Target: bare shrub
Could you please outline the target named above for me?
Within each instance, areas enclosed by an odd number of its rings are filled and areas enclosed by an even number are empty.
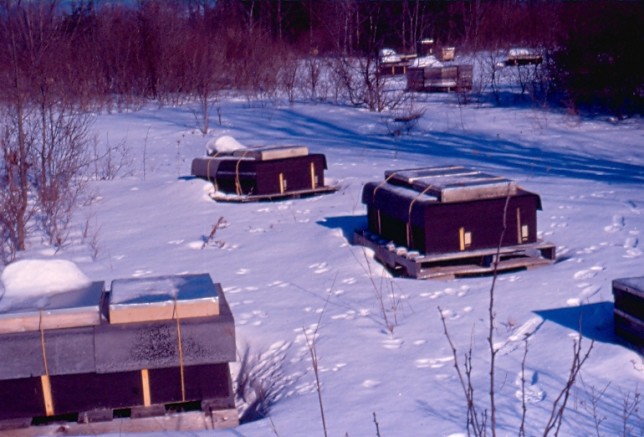
[[[245,423],[261,419],[269,416],[271,408],[284,396],[294,382],[292,378],[287,377],[283,372],[283,365],[285,361],[289,345],[284,343],[273,347],[263,353],[254,353],[247,344],[238,354],[239,367],[234,382],[234,389],[236,401],[240,415],[240,422]]]
[[[445,336],[449,344],[454,361],[454,366],[460,383],[467,409],[466,424],[468,432],[478,437],[490,435],[497,436],[497,419],[498,409],[496,401],[497,391],[497,369],[496,360],[499,350],[495,345],[496,316],[495,303],[495,290],[498,273],[498,263],[500,259],[500,252],[506,229],[507,210],[510,197],[508,186],[502,221],[502,227],[493,264],[492,282],[490,287],[489,294],[487,317],[487,342],[489,358],[487,404],[475,397],[475,391],[472,377],[474,368],[472,344],[473,338],[468,349],[463,355],[464,363],[460,364],[458,351],[451,338],[447,325],[444,312],[438,308]],[[566,380],[561,390],[552,403],[552,409],[543,430],[543,436],[559,434],[570,396],[582,368],[589,357],[594,345],[594,340],[584,352],[582,345],[582,339],[581,334],[578,340],[573,341],[573,355],[569,372]],[[521,364],[522,406],[522,415],[518,435],[525,435],[526,402],[525,397],[525,367],[528,349],[526,338],[525,348]]]

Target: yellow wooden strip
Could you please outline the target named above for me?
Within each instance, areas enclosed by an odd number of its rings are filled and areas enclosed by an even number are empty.
[[[521,217],[520,208],[517,208],[516,212],[517,230],[517,243],[521,244],[523,239],[522,240],[521,223]]]
[[[141,372],[142,383],[143,397],[143,404],[146,408],[151,405],[151,395],[150,388],[149,373],[148,369],[142,369]]]
[[[46,414],[48,416],[54,416],[54,407],[50,379],[48,375],[41,375],[41,383]]]
[[[465,232],[463,227],[460,227],[459,230],[459,248],[461,251],[465,250]]]
[[[279,178],[280,194],[282,194],[285,192],[284,175],[283,173],[279,173]]]
[[[311,188],[314,189],[316,188],[316,181],[315,166],[313,162],[311,162],[310,165],[310,170],[311,184]]]

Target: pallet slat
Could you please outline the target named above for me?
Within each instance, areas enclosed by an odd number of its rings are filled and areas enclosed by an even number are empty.
[[[194,431],[233,428],[240,424],[236,408],[229,408],[207,412],[197,411],[167,414],[162,416],[114,419],[110,421],[85,423],[77,423],[69,422],[22,428],[0,429],[0,437],[31,437],[64,435],[69,436],[94,435],[113,433],[158,432],[179,431]]]

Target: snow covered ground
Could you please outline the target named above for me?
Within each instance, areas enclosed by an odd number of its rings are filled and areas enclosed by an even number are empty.
[[[496,287],[497,415],[499,435],[517,435],[522,412],[518,382],[524,350],[523,336],[530,333],[526,363],[527,435],[541,435],[554,401],[566,380],[581,322],[584,350],[592,339],[596,342],[568,405],[561,436],[593,436],[598,423],[600,435],[622,435],[624,424],[623,403],[644,390],[644,362],[641,355],[620,343],[613,335],[611,280],[644,275],[644,126],[639,118],[614,124],[603,118],[589,120],[523,107],[491,107],[475,103],[459,107],[455,95],[421,95],[414,104],[425,113],[410,134],[392,137],[388,116],[330,104],[260,105],[232,98],[219,102],[223,122],[204,138],[195,127],[193,106],[159,108],[152,106],[133,112],[98,115],[94,127],[102,143],[123,144],[129,151],[127,171],[115,179],[93,182],[94,201],[79,212],[67,246],[57,253],[35,238],[20,259],[63,259],[73,261],[91,281],[188,273],[208,273],[223,287],[235,317],[238,349],[261,355],[259,361],[273,369],[276,400],[267,419],[245,423],[234,429],[183,435],[245,436],[301,436],[324,435],[307,340],[315,339],[326,424],[330,436],[376,436],[375,414],[381,436],[448,436],[465,434],[465,403],[439,313],[440,306],[460,356],[473,347],[473,380],[480,405],[487,408],[487,318],[490,277],[435,281],[392,278],[360,247],[351,245],[352,230],[365,226],[365,208],[360,199],[364,182],[382,180],[385,170],[426,166],[458,164],[511,178],[527,189],[541,194],[543,209],[538,215],[539,237],[557,245],[559,262],[548,267],[499,276]],[[209,196],[212,185],[189,176],[191,159],[205,154],[207,141],[228,134],[247,146],[272,145],[307,145],[312,152],[327,154],[327,181],[341,186],[337,192],[316,197],[261,203],[215,203]],[[642,415],[630,415],[626,424],[634,435],[642,435]],[[204,242],[221,216],[226,222],[204,248]]]

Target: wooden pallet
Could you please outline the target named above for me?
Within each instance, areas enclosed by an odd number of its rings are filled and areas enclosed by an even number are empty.
[[[340,186],[324,186],[314,189],[286,191],[283,193],[277,193],[258,195],[238,195],[215,192],[209,196],[214,200],[220,202],[240,203],[279,200],[283,199],[304,197],[334,192],[338,190]]]
[[[231,405],[220,406],[217,402],[202,401],[195,409],[194,403],[161,405],[153,405],[149,407],[137,407],[115,410],[105,409],[53,418],[42,418],[20,419],[0,421],[0,437],[74,436],[85,435],[95,435],[109,433],[155,432],[178,431],[194,431],[231,428],[239,425],[238,411]]]
[[[497,248],[435,254],[421,254],[416,251],[411,251],[404,247],[396,246],[377,235],[364,230],[357,230],[354,235],[354,243],[367,247],[374,250],[374,257],[393,272],[400,275],[418,279],[452,279],[458,277],[488,275],[494,272]],[[499,252],[499,258],[495,269],[499,272],[523,270],[551,264],[556,260],[556,246],[546,242],[502,247]]]

